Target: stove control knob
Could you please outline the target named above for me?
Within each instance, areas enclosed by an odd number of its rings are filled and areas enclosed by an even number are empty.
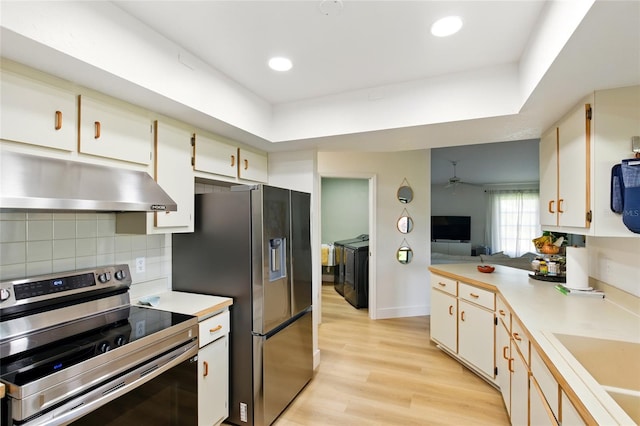
[[[119,270],[115,272],[115,278],[120,281],[126,278],[126,272],[123,270]]]
[[[0,289],[0,301],[5,301],[9,299],[11,295],[9,290],[2,288],[4,289]]]
[[[126,339],[124,335],[118,335],[115,339],[115,345],[119,347],[120,346],[124,345],[126,343]]]
[[[109,351],[111,348],[111,347],[109,343],[110,342],[104,341],[100,343],[98,347],[98,351],[101,353],[105,353]]]
[[[111,280],[111,274],[108,272],[104,272],[106,273],[101,274],[98,276],[98,280],[102,283],[105,283]]]

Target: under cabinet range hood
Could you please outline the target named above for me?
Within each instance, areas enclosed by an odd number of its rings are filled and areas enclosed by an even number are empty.
[[[1,151],[0,156],[0,210],[6,211],[17,210],[70,211],[147,211],[177,211],[177,205],[159,185],[146,172],[97,165],[7,151]]]

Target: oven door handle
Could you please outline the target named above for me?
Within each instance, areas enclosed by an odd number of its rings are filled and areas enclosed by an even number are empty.
[[[198,348],[197,341],[192,341],[169,352],[155,359],[142,364],[130,372],[112,379],[90,392],[79,397],[71,399],[67,403],[28,422],[22,426],[50,426],[69,423],[91,412],[135,388],[149,381],[192,357],[197,361]]]

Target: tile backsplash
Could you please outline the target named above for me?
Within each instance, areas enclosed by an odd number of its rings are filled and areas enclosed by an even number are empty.
[[[165,278],[170,282],[171,270],[171,234],[145,235],[115,234],[115,213],[53,213],[13,212],[0,214],[0,281],[9,280],[56,272],[77,270],[111,264],[128,263],[134,284],[142,282]],[[144,258],[145,272],[136,272],[136,258]]]

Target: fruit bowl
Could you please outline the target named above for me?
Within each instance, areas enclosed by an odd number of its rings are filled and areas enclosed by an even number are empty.
[[[477,268],[479,272],[488,273],[492,273],[495,269],[495,267],[490,265],[478,265]]]

